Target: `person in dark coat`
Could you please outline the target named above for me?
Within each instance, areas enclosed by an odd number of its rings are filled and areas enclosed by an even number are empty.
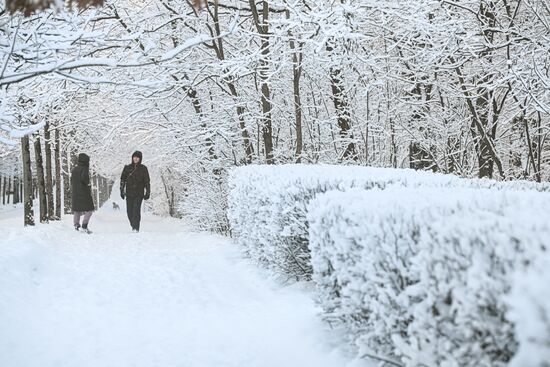
[[[139,232],[140,228],[141,212],[141,205],[143,200],[148,200],[150,196],[150,179],[147,167],[142,164],[142,153],[139,151],[135,151],[132,156],[132,163],[125,166],[121,174],[120,189],[120,194],[122,199],[126,199],[127,213],[133,232]]]
[[[89,171],[89,165],[90,157],[84,153],[80,153],[77,160],[77,166],[72,170],[71,175],[72,203],[73,219],[73,223],[76,230],[82,229],[88,233],[92,232],[87,228],[94,209],[94,205],[91,192],[91,187]],[[82,216],[82,224],[79,223]]]

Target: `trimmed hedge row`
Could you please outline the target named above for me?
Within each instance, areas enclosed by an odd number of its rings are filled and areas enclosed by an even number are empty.
[[[233,170],[229,179],[228,216],[233,236],[251,258],[288,279],[315,280],[326,318],[344,326],[362,354],[405,366],[461,367],[472,366],[550,367],[550,258],[549,251],[550,227],[550,185],[527,182],[498,182],[490,180],[468,180],[449,175],[403,170],[357,167],[288,165],[284,166],[248,166]]]
[[[320,193],[335,190],[343,191],[352,188],[370,189],[375,188],[383,189],[391,186],[449,188],[454,187],[499,188],[529,190],[533,189],[550,191],[550,186],[537,184],[530,182],[498,182],[490,180],[469,180],[450,175],[421,171],[353,166],[313,165],[305,165],[257,166],[253,165],[235,168],[229,175],[228,217],[233,237],[251,258],[288,279],[303,280],[311,280],[312,270],[310,261],[309,238],[307,216],[308,203]]]
[[[524,330],[522,325],[534,321],[522,312],[512,313],[515,317],[507,318],[509,311],[534,309],[543,310],[536,319],[543,324],[550,316],[548,282],[544,293],[536,293],[537,288],[525,286],[525,280],[540,274],[529,265],[536,259],[547,255],[550,238],[550,193],[457,189],[448,190],[392,188],[385,190],[356,190],[347,193],[331,192],[320,196],[311,203],[308,217],[314,279],[318,287],[320,300],[328,318],[341,321],[363,354],[389,357],[406,366],[488,366],[505,366],[516,353],[518,342],[527,344],[519,350],[530,350],[532,335]],[[528,272],[523,284],[514,291],[515,297],[508,296],[515,274]],[[531,294],[528,305],[517,306],[526,301],[521,292]],[[540,364],[517,362],[517,366],[547,366]],[[530,353],[518,354],[518,360],[524,361]],[[546,344],[546,356],[550,347]],[[536,307],[540,303],[546,307]]]
[[[459,185],[462,180],[456,176],[406,170],[344,166],[287,165],[283,166],[248,166],[236,168],[230,175],[229,180],[228,216],[232,231],[232,236],[251,258],[286,278],[299,280],[303,279],[307,280],[311,279],[312,270],[310,260],[308,225],[306,220],[308,204],[317,194],[333,190],[382,188],[393,185],[416,186],[428,183],[433,186],[448,187]]]

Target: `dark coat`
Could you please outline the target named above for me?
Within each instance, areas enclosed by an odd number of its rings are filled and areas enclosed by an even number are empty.
[[[72,170],[71,177],[72,199],[72,210],[82,212],[95,210],[91,192],[91,188],[89,172],[89,156],[83,153],[78,155],[77,166]]]
[[[140,161],[136,164],[132,163],[125,166],[122,172],[121,177],[120,189],[127,197],[140,198],[149,198],[150,194],[150,179],[147,167],[141,163],[142,159],[142,152],[136,151],[131,157],[138,156]]]

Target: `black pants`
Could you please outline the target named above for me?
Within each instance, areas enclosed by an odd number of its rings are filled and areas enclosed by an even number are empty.
[[[138,197],[126,197],[127,214],[131,225],[132,229],[138,230],[140,229],[141,211],[141,205],[144,198]]]

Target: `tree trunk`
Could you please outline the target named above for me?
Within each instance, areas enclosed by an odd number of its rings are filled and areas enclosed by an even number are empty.
[[[90,180],[92,195],[93,202],[96,209],[96,210],[99,209],[98,190],[98,185],[97,174],[93,173],[90,178]]]
[[[109,179],[105,178],[104,177],[103,184],[103,194],[104,198],[103,201],[105,204],[109,199],[110,198],[109,191]]]
[[[536,169],[537,175],[537,181],[540,182],[542,181],[541,170],[542,156],[543,146],[542,148],[543,143],[542,136],[542,121],[541,112],[537,110],[537,150],[536,148],[537,155],[536,153],[537,159]]]
[[[8,204],[9,204],[10,192],[11,181],[11,177],[4,176],[3,189],[3,201],[2,199],[3,205]]]
[[[261,122],[262,134],[266,159],[266,163],[270,164],[274,164],[273,149],[272,113],[272,108],[269,83],[268,84],[270,46],[269,39],[269,5],[267,1],[262,2],[262,18],[260,22],[260,15],[256,6],[255,0],[249,0],[255,25],[261,38],[261,53],[259,70],[262,98],[261,96],[262,113]]]
[[[35,224],[34,219],[33,205],[32,194],[32,181],[31,160],[29,142],[28,136],[24,136],[21,140],[22,151],[23,171],[24,192],[23,196],[24,206],[24,225],[26,226]]]
[[[254,156],[254,149],[250,138],[250,134],[247,129],[244,115],[245,113],[245,108],[239,103],[236,108],[237,116],[239,121],[239,125],[243,142],[245,153],[245,163],[251,164]],[[234,84],[230,82],[227,82],[231,94],[237,101],[238,95],[236,88]]]
[[[99,209],[101,207],[102,203],[100,197],[100,176],[96,173],[95,177],[96,195],[97,209]]]
[[[64,209],[64,214],[70,214],[72,210],[71,192],[70,175],[71,166],[70,161],[70,152],[66,151],[63,155],[63,171],[62,175],[63,177]]]
[[[13,204],[17,204],[21,202],[21,195],[22,190],[20,190],[20,185],[19,178],[16,176],[14,176],[13,183],[13,201],[12,199]]]
[[[344,89],[341,75],[342,71],[340,67],[331,66],[329,71],[330,75],[333,102],[337,116],[337,120],[340,132],[340,136],[346,145],[341,158],[345,160],[350,158],[354,160],[358,159],[356,150],[351,131],[351,117],[348,99]],[[326,50],[331,54],[334,50],[334,39],[327,41]]]
[[[4,177],[4,195],[3,204],[9,204],[10,202],[10,198],[11,180],[11,176],[7,177]]]
[[[55,152],[54,150],[55,159],[54,157],[55,163],[55,219],[60,221],[61,217],[61,203],[62,199],[61,190],[62,185],[61,170],[60,145],[60,140],[59,129],[55,128]]]
[[[35,156],[36,173],[37,179],[37,185],[39,202],[40,222],[48,222],[48,210],[44,172],[42,152],[40,140],[40,136],[36,136],[34,144]]]
[[[169,213],[170,217],[175,217],[174,195],[173,189],[170,185],[170,189],[169,189],[165,179],[164,175],[161,174],[161,180],[163,184],[164,189],[168,205]]]
[[[34,201],[38,196],[38,186],[36,178],[33,177],[32,182],[32,195]]]
[[[109,181],[110,181],[108,178],[104,177],[103,182],[103,191],[102,189],[103,195],[103,202],[106,203],[110,198]]]
[[[7,204],[10,204],[10,197],[12,194],[12,180],[11,175],[8,179],[7,194]],[[13,203],[13,200],[12,201]]]
[[[45,188],[47,203],[47,214],[48,220],[54,220],[54,197],[53,188],[52,165],[52,160],[51,139],[49,125],[49,123],[46,123],[44,128],[45,150],[45,170],[46,168],[45,177]]]
[[[296,42],[291,31],[289,31],[289,39],[290,37],[289,45],[292,52],[293,70],[293,87],[294,99],[295,121],[296,146],[295,153],[295,163],[301,163],[302,158],[301,158],[303,147],[302,117],[302,106],[300,92],[300,81],[302,73],[302,58],[303,56],[301,48],[301,44],[296,45]],[[290,20],[290,12],[287,8],[286,13],[286,18]]]
[[[478,160],[478,177],[483,178],[493,178],[494,166],[496,164],[501,177],[505,178],[501,160],[498,156],[494,146],[494,138],[496,133],[497,123],[497,117],[493,116],[493,123],[489,125],[489,101],[492,99],[489,94],[490,92],[484,87],[478,88],[478,97],[471,96],[465,83],[464,78],[459,68],[456,68],[459,79],[466,101],[467,106],[471,115],[471,121],[470,130],[474,143]],[[498,117],[498,110],[496,114]]]
[[[409,165],[411,169],[420,170],[431,170],[437,173],[437,164],[435,163],[433,151],[435,151],[435,147],[431,146],[429,149],[425,147],[419,142],[411,142],[409,145]]]
[[[114,184],[114,182],[109,179],[107,183],[107,198],[110,198],[111,196],[112,191]]]
[[[98,199],[99,207],[100,207],[105,204],[104,195],[104,178],[103,176],[99,176],[98,179]]]
[[[15,176],[12,178],[11,176],[8,180],[7,195],[7,204],[14,203],[15,188],[15,184],[14,179],[15,181]]]
[[[301,159],[303,147],[302,117],[302,106],[300,92],[301,65],[297,66],[294,66],[294,70],[293,75],[294,75],[293,82],[294,95],[295,117],[296,146],[295,154],[296,162],[301,164]],[[300,54],[298,63],[301,63],[301,52]]]
[[[495,140],[499,115],[511,88],[504,92],[500,102],[496,103],[496,90],[487,86],[492,84],[495,78],[494,74],[485,74],[470,82],[466,83],[460,67],[456,67],[459,83],[465,97],[467,106],[471,115],[471,124],[470,129],[475,145],[478,161],[478,177],[493,178],[495,164],[502,179],[506,178],[501,159],[496,151]],[[497,18],[496,5],[492,2],[480,2],[478,20],[488,47],[480,53],[486,65],[493,64],[494,47],[488,45],[493,45],[496,27],[498,23]],[[477,89],[474,95],[470,92],[472,84],[476,85]],[[449,61],[456,63],[452,56]]]

